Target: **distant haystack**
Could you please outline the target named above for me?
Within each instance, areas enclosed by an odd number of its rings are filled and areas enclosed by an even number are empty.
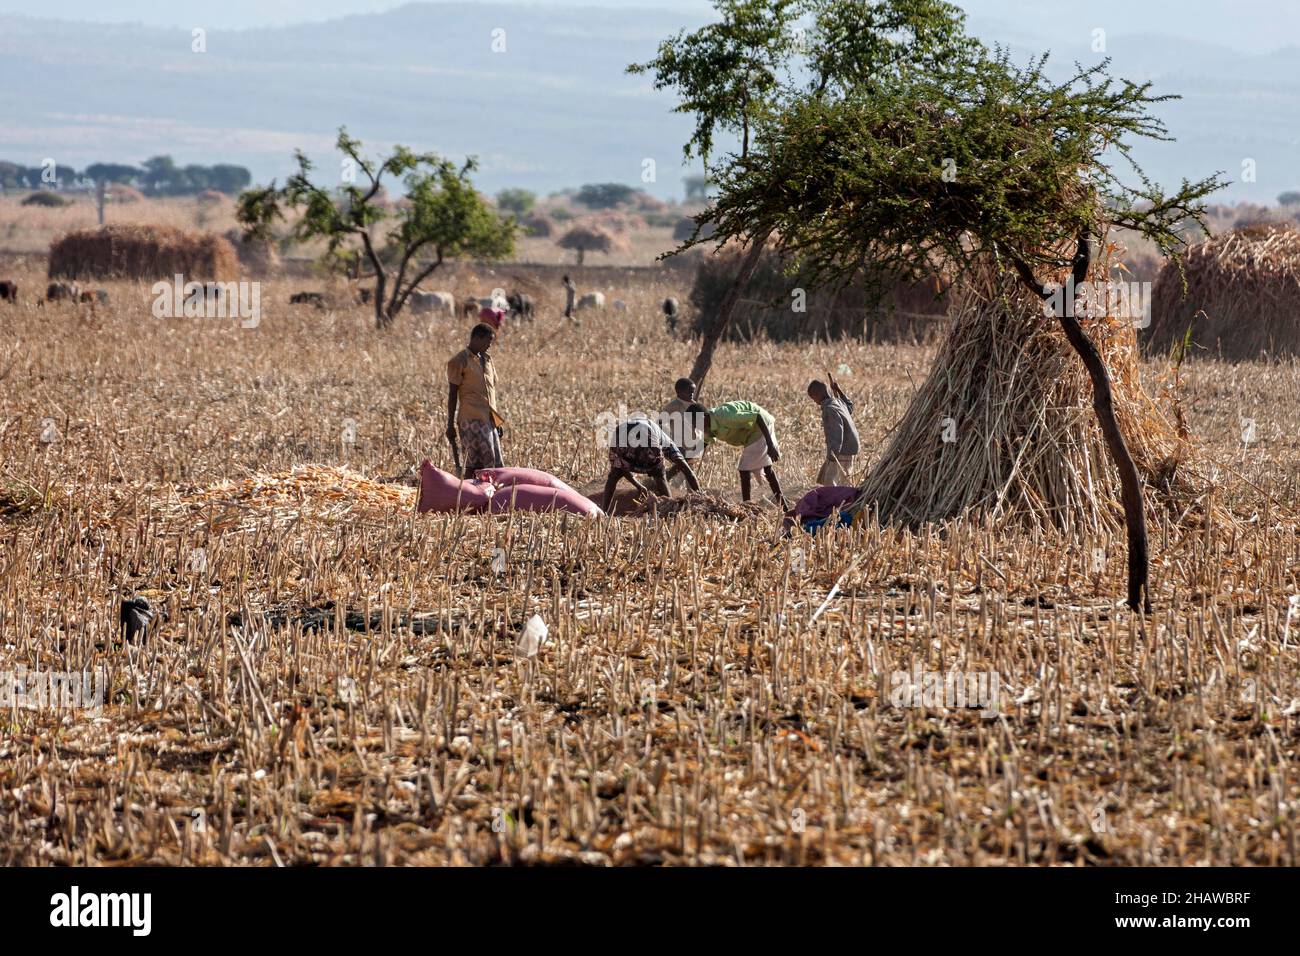
[[[142,192],[131,186],[119,183],[108,183],[105,188],[105,197],[110,201],[120,203],[132,203],[142,201],[146,198]]]
[[[277,246],[271,241],[246,239],[239,228],[231,228],[224,235],[226,239],[236,251],[240,265],[245,273],[263,275],[275,272],[282,265]]]
[[[1165,353],[1183,341],[1189,330],[1194,344],[1232,361],[1251,360],[1264,356],[1300,356],[1300,232],[1286,224],[1261,224],[1219,235],[1192,247],[1184,258],[1182,275],[1173,263],[1164,267],[1152,291],[1152,322],[1141,338],[1148,353]],[[1184,296],[1183,274],[1187,285]]]
[[[80,279],[127,279],[150,280],[170,279],[177,274],[198,280],[232,281],[239,275],[239,259],[230,242],[220,236],[165,227],[130,225],[111,225],[101,228],[74,231],[55,241],[50,248],[48,274],[50,278]]]

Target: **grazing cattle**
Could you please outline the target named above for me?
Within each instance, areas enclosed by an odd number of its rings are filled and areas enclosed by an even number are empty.
[[[662,309],[666,323],[670,332],[675,332],[678,324],[679,304],[677,299],[673,297],[669,297],[664,300],[662,304]]]
[[[318,309],[324,309],[326,305],[323,293],[317,292],[301,292],[293,294],[290,298],[290,305],[310,305],[314,306]]]
[[[410,294],[409,301],[413,314],[419,315],[435,313],[442,313],[453,319],[455,315],[455,299],[452,294],[444,291],[428,292],[416,290]]]
[[[623,299],[616,299],[611,302],[612,307],[615,311],[626,312],[630,309],[628,305]]]
[[[602,292],[594,292],[585,294],[579,298],[575,308],[579,311],[591,308],[599,310],[603,310],[605,306],[605,298]]]
[[[80,293],[79,300],[82,304],[90,304],[92,307],[98,304],[107,305],[109,302],[109,295],[105,290],[99,289],[94,290],[85,290]]]
[[[16,282],[5,280],[0,282],[0,301],[7,301],[14,304],[18,303],[18,287]]]
[[[146,636],[157,615],[156,611],[144,596],[136,596],[121,601],[119,612],[119,622],[120,632],[129,643]]]
[[[511,319],[533,321],[535,307],[533,299],[525,294],[516,292],[507,297],[507,302]]]
[[[64,282],[52,282],[47,286],[46,300],[53,302],[64,301],[77,302],[80,297],[80,289],[76,283]]]

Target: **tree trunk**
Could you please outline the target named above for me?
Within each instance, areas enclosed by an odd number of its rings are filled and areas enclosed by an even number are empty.
[[[700,393],[703,389],[703,383],[711,367],[716,347],[729,328],[732,316],[744,288],[755,270],[769,234],[765,232],[751,238],[751,244],[738,273],[719,306],[718,313],[701,343],[701,349],[694,363],[690,376]]]
[[[1058,318],[1068,340],[1080,357],[1089,375],[1093,390],[1093,408],[1110,456],[1119,474],[1127,538],[1128,564],[1127,605],[1137,612],[1151,611],[1148,585],[1149,571],[1149,544],[1145,521],[1145,507],[1141,479],[1114,411],[1109,371],[1096,346],[1084,330],[1074,314],[1074,301],[1064,301]],[[1079,238],[1072,269],[1076,290],[1086,282],[1090,262],[1089,235],[1083,234]],[[1038,283],[1028,265],[1016,258],[1015,265],[1023,280],[1043,298],[1049,298],[1051,293]]]
[[[387,277],[383,271],[376,271],[376,285],[374,291],[374,297],[376,328],[380,330],[386,329],[391,324],[392,318],[386,311],[386,297]]]
[[[1140,476],[1117,420],[1113,406],[1109,372],[1095,345],[1073,315],[1062,314],[1059,318],[1065,334],[1087,368],[1093,386],[1093,408],[1112,460],[1119,473],[1128,547],[1128,605],[1135,611],[1150,610],[1148,583],[1149,560],[1144,501]]]

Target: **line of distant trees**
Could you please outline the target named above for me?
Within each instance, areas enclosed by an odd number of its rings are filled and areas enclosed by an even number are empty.
[[[80,172],[71,167],[56,164],[28,167],[12,162],[0,161],[0,189],[53,189],[62,191],[93,188],[102,182],[128,185],[150,196],[184,196],[212,190],[234,195],[249,187],[253,177],[246,167],[230,164],[177,166],[171,156],[151,157],[138,166],[115,163],[93,163]]]

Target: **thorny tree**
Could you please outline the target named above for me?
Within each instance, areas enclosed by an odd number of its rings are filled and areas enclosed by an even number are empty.
[[[1056,301],[1054,284],[1069,273],[1079,285],[1087,279],[1092,246],[1114,228],[1129,228],[1154,242],[1164,254],[1179,256],[1184,228],[1190,223],[1204,224],[1204,197],[1223,184],[1217,175],[1166,193],[1145,177],[1129,153],[1132,138],[1168,139],[1165,127],[1150,110],[1171,97],[1151,95],[1150,86],[1109,78],[1107,63],[1078,71],[1063,83],[1052,82],[1045,74],[1046,56],[1017,68],[1004,52],[971,51],[931,71],[904,71],[832,100],[811,94],[793,100],[765,120],[747,157],[734,157],[718,174],[718,197],[708,212],[721,239],[775,235],[778,246],[822,282],[836,284],[866,268],[876,275],[923,275],[940,265],[958,277],[979,260],[990,260],[1019,278],[1036,294]],[[1109,370],[1071,307],[1054,309],[1065,335],[1090,374],[1096,418],[1120,479],[1128,543],[1128,604],[1136,610],[1147,609],[1148,552],[1142,484],[1113,409]],[[1123,180],[1112,163],[1123,161]]]
[[[363,155],[362,144],[340,129],[336,146],[345,158],[346,181],[335,192],[311,182],[312,164],[300,150],[294,154],[299,168],[280,189],[273,184],[241,194],[238,217],[249,239],[268,239],[274,222],[291,210],[297,214],[292,236],[300,242],[322,237],[328,241],[326,258],[335,262],[363,257],[371,272],[360,277],[375,279],[374,307],[377,328],[386,328],[398,317],[412,292],[447,260],[463,257],[498,260],[512,254],[517,227],[513,219],[502,219],[474,189],[468,175],[476,168],[473,158],[459,166],[432,153],[419,154],[399,145],[379,164]],[[407,200],[396,210],[383,203],[384,177],[402,178]]]
[[[700,157],[711,180],[718,171],[748,158],[755,130],[802,96],[829,103],[870,90],[877,82],[912,71],[932,71],[956,56],[979,49],[978,44],[963,33],[964,13],[947,0],[714,0],[720,20],[691,33],[681,32],[661,43],[656,59],[627,68],[632,73],[652,73],[655,89],[672,89],[680,96],[676,111],[695,114],[695,131],[684,147],[685,159]],[[690,377],[701,386],[710,369],[716,348],[725,335],[742,291],[754,271],[769,234],[756,229],[735,234],[751,247],[704,336]],[[739,152],[714,160],[715,135],[720,132],[739,139]],[[712,214],[707,210],[696,218],[697,230],[686,246],[698,241]]]

